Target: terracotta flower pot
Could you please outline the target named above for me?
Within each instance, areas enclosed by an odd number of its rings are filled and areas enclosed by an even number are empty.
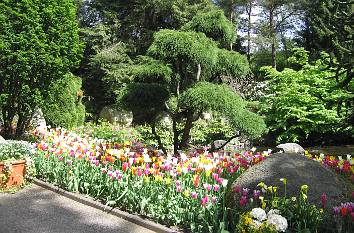
[[[20,186],[24,182],[24,178],[26,170],[26,161],[24,160],[17,160],[19,161],[15,161],[11,162],[12,166],[12,170],[11,174],[7,178],[7,180],[0,179],[0,187],[4,187],[7,188],[15,186]],[[0,162],[0,176],[3,174],[5,174],[4,169],[5,167],[4,162]]]

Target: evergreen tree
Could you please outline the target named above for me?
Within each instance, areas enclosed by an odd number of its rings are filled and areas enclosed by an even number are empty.
[[[53,81],[62,78],[78,65],[82,51],[82,45],[79,40],[78,29],[78,25],[76,19],[76,6],[73,0],[21,0],[17,1],[7,0],[2,0],[0,6],[0,107],[4,121],[5,129],[5,134],[10,135],[12,132],[11,128],[14,117],[18,116],[16,134],[21,135],[24,131],[35,109],[41,106],[48,94],[49,87]]]
[[[190,134],[194,122],[200,118],[203,112],[210,110],[218,112],[225,116],[236,129],[252,137],[260,136],[266,130],[262,118],[247,110],[245,102],[227,86],[211,82],[215,76],[228,75],[239,76],[246,75],[249,71],[247,59],[235,52],[219,49],[218,44],[235,37],[230,36],[230,27],[214,27],[210,25],[229,25],[221,23],[226,20],[222,17],[213,17],[221,15],[217,12],[202,13],[194,17],[191,22],[181,28],[187,31],[167,30],[161,30],[154,35],[154,40],[148,50],[148,55],[153,58],[148,64],[148,69],[144,63],[138,69],[134,77],[135,82],[127,86],[121,94],[119,101],[127,108],[133,111],[133,113],[142,112],[149,116],[145,121],[149,123],[161,149],[165,150],[160,138],[156,131],[156,126],[163,111],[168,113],[172,119],[173,139],[175,154],[179,150],[187,147],[190,139]],[[208,38],[202,31],[216,40]]]

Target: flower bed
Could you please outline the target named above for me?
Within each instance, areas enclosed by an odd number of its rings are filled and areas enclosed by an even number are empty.
[[[305,154],[307,157],[319,162],[326,167],[330,168],[334,170],[339,174],[347,178],[354,184],[354,158],[350,155],[345,156],[347,157],[339,156],[338,157],[327,155],[322,154],[318,155],[313,155],[306,151]]]
[[[260,154],[255,154],[248,152],[241,154],[208,153],[203,151],[194,152],[187,155],[183,154],[177,157],[170,155],[166,157],[157,151],[150,150],[138,143],[112,144],[99,140],[81,137],[62,129],[53,129],[45,132],[37,132],[36,135],[41,138],[41,142],[36,145],[38,152],[35,158],[35,164],[40,178],[70,191],[86,194],[102,201],[109,206],[117,206],[122,209],[130,212],[142,214],[166,225],[175,225],[192,230],[194,232],[209,232],[220,228],[220,219],[226,219],[225,212],[224,197],[226,190],[230,188],[232,182],[248,167],[265,159],[268,153]]]
[[[83,193],[101,201],[107,205],[134,213],[141,214],[166,225],[173,226],[178,226],[188,231],[197,232],[237,231],[237,229],[249,229],[244,232],[276,232],[283,231],[289,225],[289,230],[304,229],[316,229],[326,220],[322,213],[327,212],[331,219],[335,218],[332,210],[323,211],[307,202],[307,184],[302,187],[301,196],[297,198],[277,197],[276,192],[277,187],[259,187],[262,189],[251,191],[247,189],[232,190],[231,183],[249,167],[266,159],[270,154],[266,152],[262,153],[245,152],[241,153],[210,153],[202,150],[176,156],[170,155],[164,156],[161,152],[150,149],[137,142],[129,142],[121,144],[106,142],[102,140],[79,136],[63,129],[53,129],[35,133],[40,140],[36,145],[37,151],[34,161],[40,178],[70,191]],[[267,218],[260,222],[260,228],[253,231],[249,224],[252,214],[250,207],[266,209],[268,213],[271,209],[282,211],[277,215],[267,214]],[[350,163],[349,172],[352,168],[351,158],[332,163],[327,159],[323,160],[313,157],[323,163],[350,177],[346,163]],[[239,205],[232,206],[228,205],[230,194],[234,196],[233,191],[239,194]],[[269,198],[262,190],[269,192]],[[280,225],[271,223],[281,221]],[[351,216],[351,209],[347,216]],[[287,181],[283,179],[284,185]]]

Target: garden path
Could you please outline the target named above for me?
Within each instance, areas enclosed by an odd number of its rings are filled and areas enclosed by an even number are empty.
[[[103,233],[151,233],[152,231],[94,208],[79,203],[53,192],[45,189],[34,184],[33,186],[20,191],[15,194],[8,194],[0,193],[0,233],[94,233],[98,232]]]

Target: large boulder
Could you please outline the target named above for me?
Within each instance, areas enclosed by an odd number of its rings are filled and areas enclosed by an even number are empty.
[[[249,188],[252,190],[261,189],[256,185],[263,181],[266,185],[278,186],[279,194],[282,194],[284,184],[279,180],[282,178],[287,178],[287,192],[288,196],[298,196],[300,187],[305,184],[309,186],[308,196],[310,201],[315,204],[320,204],[321,195],[324,193],[333,200],[342,200],[347,192],[346,186],[333,171],[323,166],[318,162],[310,159],[303,155],[283,153],[276,153],[269,157],[264,161],[250,168],[237,178],[233,185],[243,188]]]
[[[281,144],[276,147],[276,148],[280,149],[285,153],[293,153],[304,154],[305,151],[299,144],[295,143],[284,143],[286,144]]]
[[[132,123],[133,117],[132,113],[124,110],[118,109],[113,106],[104,106],[99,115],[99,118],[107,121],[113,124],[119,123],[120,124],[129,126]]]

